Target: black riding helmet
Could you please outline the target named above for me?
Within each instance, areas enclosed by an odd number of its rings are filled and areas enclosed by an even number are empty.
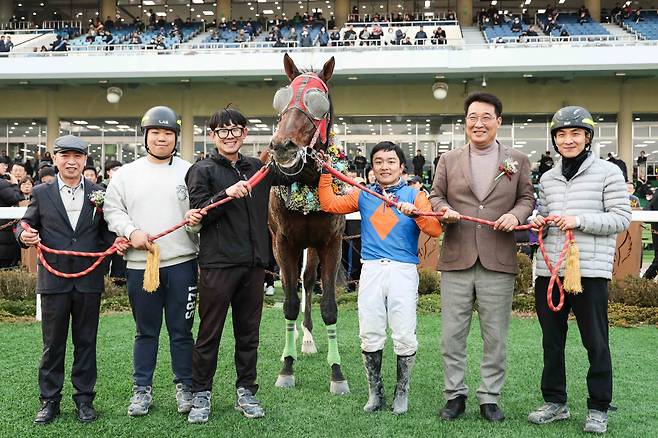
[[[555,140],[555,135],[558,130],[564,128],[581,128],[586,130],[591,135],[585,148],[589,148],[594,137],[594,129],[595,123],[589,111],[582,107],[578,106],[569,106],[562,108],[555,113],[550,124],[551,137],[555,151],[559,153]]]
[[[170,158],[173,160],[173,156],[176,154],[177,150],[178,139],[180,134],[181,120],[173,109],[165,106],[156,106],[147,111],[142,118],[141,123],[141,129],[144,136],[145,148],[148,153],[158,159],[163,160]],[[155,155],[149,150],[147,142],[147,136],[148,130],[153,128],[166,129],[174,132],[176,136],[176,144],[171,154],[171,155],[164,157]]]

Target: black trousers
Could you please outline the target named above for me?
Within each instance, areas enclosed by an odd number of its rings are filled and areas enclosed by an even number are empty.
[[[74,388],[73,398],[76,404],[93,400],[95,396],[94,388],[97,376],[96,351],[97,334],[101,297],[101,293],[81,293],[75,292],[55,294],[41,294],[43,352],[39,370],[39,379],[40,397],[42,401],[60,401],[64,378],[65,357],[70,320],[74,352],[74,356],[71,374],[71,381]]]
[[[544,365],[541,383],[541,390],[545,402],[567,403],[565,359],[565,346],[568,327],[567,320],[571,309],[575,315],[582,342],[588,354],[589,366],[587,377],[588,394],[587,405],[589,409],[607,411],[612,398],[612,368],[608,337],[608,280],[603,278],[582,278],[583,293],[577,294],[565,293],[564,305],[558,313],[548,309],[547,296],[549,277],[537,277],[535,284],[535,294],[536,310],[542,330],[543,340]],[[559,301],[559,289],[554,285],[553,302],[556,306]]]
[[[650,279],[654,279],[658,273],[658,234],[654,233],[657,231],[651,228],[652,234],[651,233],[654,253],[654,258],[651,264],[644,274],[643,273],[643,278]]]
[[[199,285],[199,308],[200,326],[193,354],[193,379],[192,390],[195,392],[212,390],[212,384],[217,365],[219,346],[229,306],[231,306],[235,344],[234,359],[237,373],[236,388],[243,387],[249,389],[255,394],[259,388],[256,383],[257,371],[257,353],[259,342],[259,333],[263,301],[264,269],[259,267],[231,267],[216,269],[201,269]]]

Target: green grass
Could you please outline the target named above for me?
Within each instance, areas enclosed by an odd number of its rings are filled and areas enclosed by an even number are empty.
[[[268,412],[263,420],[246,420],[233,410],[234,378],[232,330],[227,322],[213,394],[213,409],[210,422],[204,425],[188,425],[184,416],[176,414],[166,334],[163,334],[154,385],[155,406],[150,415],[143,418],[130,418],[125,415],[131,388],[133,322],[129,313],[102,316],[99,329],[98,358],[99,377],[95,404],[100,416],[95,423],[84,425],[75,421],[70,382],[67,374],[62,404],[62,416],[49,426],[38,426],[31,424],[38,405],[37,369],[41,350],[40,325],[33,323],[0,324],[1,353],[0,358],[0,404],[4,407],[0,419],[0,437],[56,436],[190,436],[293,436],[310,437],[451,436],[480,437],[579,436],[585,414],[587,355],[580,342],[575,324],[571,324],[566,354],[572,419],[543,427],[530,425],[526,420],[527,412],[541,403],[539,384],[542,362],[539,325],[534,318],[513,318],[509,338],[508,376],[501,404],[508,418],[501,424],[491,425],[480,418],[475,394],[479,381],[478,364],[481,354],[481,342],[476,318],[473,323],[469,340],[469,367],[467,379],[471,392],[465,418],[449,423],[439,420],[435,412],[442,404],[442,368],[440,354],[440,315],[420,315],[418,329],[419,347],[417,365],[413,378],[409,414],[398,418],[386,411],[368,415],[360,410],[368,397],[359,348],[357,315],[354,310],[341,310],[338,326],[344,373],[349,381],[352,393],[340,398],[328,393],[329,370],[325,361],[326,337],[316,308],[316,340],[320,353],[314,356],[301,356],[296,365],[297,388],[288,391],[274,388],[283,343],[284,325],[281,309],[269,308],[264,311],[259,364],[260,398]],[[655,326],[631,329],[612,328],[610,332],[615,376],[614,402],[620,409],[611,415],[608,435],[616,437],[655,437],[658,423],[655,407],[658,373],[656,367],[658,330]],[[394,356],[389,342],[385,351],[384,381],[389,404],[394,382]],[[72,354],[69,346],[66,369],[69,374]]]

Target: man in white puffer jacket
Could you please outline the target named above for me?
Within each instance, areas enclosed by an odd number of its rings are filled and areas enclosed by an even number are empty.
[[[607,413],[612,397],[612,368],[608,340],[608,283],[611,278],[616,244],[616,234],[628,229],[631,219],[631,211],[623,177],[618,167],[595,156],[590,150],[594,132],[592,115],[582,107],[570,106],[561,109],[554,115],[551,124],[551,133],[554,146],[562,158],[554,168],[546,172],[540,180],[539,213],[532,221],[538,227],[546,223],[544,217],[554,215],[559,217],[549,228],[543,243],[550,261],[555,266],[564,243],[566,230],[572,229],[580,252],[580,264],[583,292],[576,294],[566,293],[562,310],[555,312],[548,308],[547,290],[551,274],[542,256],[537,258],[537,277],[535,283],[536,310],[542,330],[543,338],[544,367],[542,375],[541,388],[545,404],[528,415],[529,422],[536,424],[544,424],[569,418],[566,389],[565,348],[568,315],[572,309],[575,315],[583,344],[587,350],[590,366],[587,376],[588,396],[587,403],[588,411],[584,432],[603,433],[607,430]],[[559,291],[556,285],[553,290],[553,304],[557,305]],[[560,268],[559,276],[563,278],[565,265]]]

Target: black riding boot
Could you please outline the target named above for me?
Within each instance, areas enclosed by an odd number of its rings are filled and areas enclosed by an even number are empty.
[[[369,389],[369,396],[368,401],[362,409],[366,412],[373,412],[381,409],[384,405],[384,396],[383,385],[381,377],[382,355],[383,349],[375,352],[363,352],[364,363]]]
[[[410,379],[413,367],[415,363],[416,355],[414,354],[410,356],[397,356],[397,383],[395,388],[394,399],[392,406],[393,414],[397,415],[406,413],[408,409],[408,396],[410,384]]]

